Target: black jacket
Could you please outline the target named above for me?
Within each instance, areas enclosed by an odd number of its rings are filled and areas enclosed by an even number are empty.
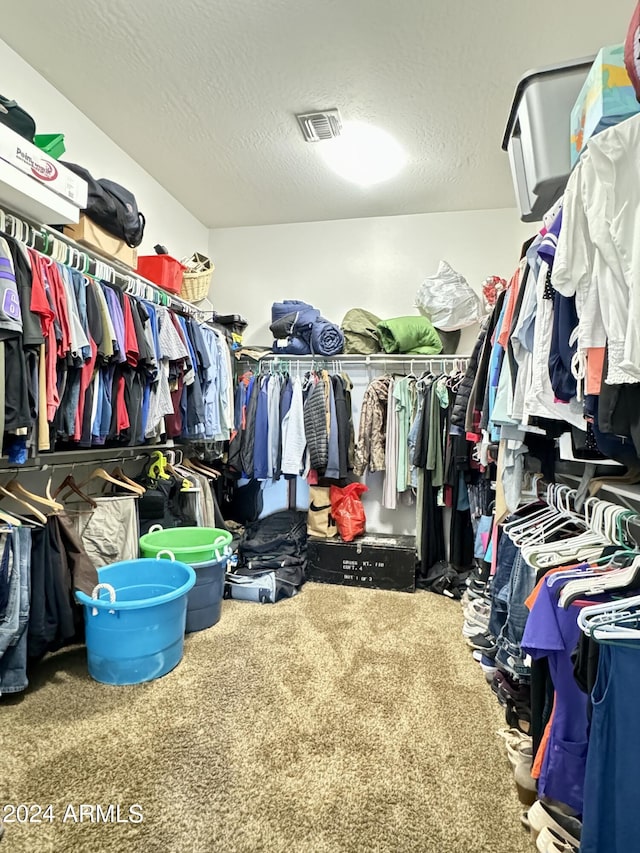
[[[451,418],[451,426],[465,430],[467,411],[471,393],[475,379],[481,354],[486,339],[489,322],[487,319],[483,324],[476,342],[463,378],[457,392]]]

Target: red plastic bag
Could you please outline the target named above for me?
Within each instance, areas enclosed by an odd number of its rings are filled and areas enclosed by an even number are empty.
[[[330,491],[331,513],[336,523],[340,536],[344,541],[349,542],[366,531],[366,519],[364,507],[359,496],[368,490],[367,486],[361,483],[353,483],[343,488],[331,486]]]

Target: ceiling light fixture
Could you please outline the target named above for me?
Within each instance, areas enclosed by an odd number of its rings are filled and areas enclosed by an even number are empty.
[[[381,128],[358,121],[348,121],[343,123],[341,132],[338,137],[324,141],[317,148],[323,160],[332,170],[345,179],[364,187],[372,186],[390,179],[400,172],[407,162],[406,152],[392,136]]]

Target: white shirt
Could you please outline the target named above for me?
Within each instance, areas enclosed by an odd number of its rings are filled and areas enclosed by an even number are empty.
[[[593,137],[569,180],[565,194],[563,221],[552,278],[553,287],[565,296],[576,295],[576,306],[579,318],[578,349],[604,346],[605,338],[609,348],[609,368],[606,381],[611,384],[640,381],[640,325],[637,321],[640,304],[640,232],[640,178],[637,167],[637,153],[640,142],[640,116],[635,116]]]

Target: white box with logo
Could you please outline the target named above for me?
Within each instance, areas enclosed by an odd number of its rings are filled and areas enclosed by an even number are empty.
[[[87,204],[88,187],[86,182],[74,173],[43,152],[37,147],[4,125],[0,123],[0,158],[26,174],[81,209],[85,208]]]

